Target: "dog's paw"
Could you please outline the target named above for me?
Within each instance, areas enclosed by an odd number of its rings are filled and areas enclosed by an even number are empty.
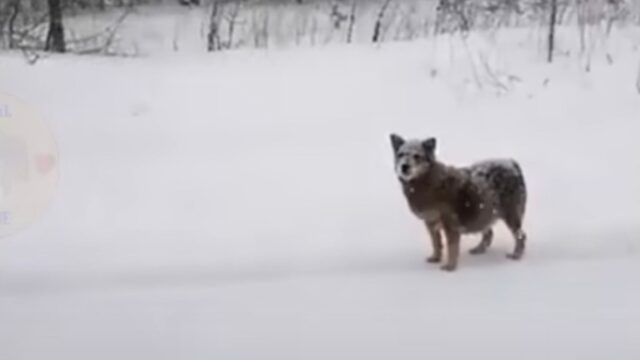
[[[521,259],[523,255],[522,253],[510,253],[506,255],[507,258],[512,260],[516,261]]]
[[[450,264],[446,264],[444,265],[443,265],[439,268],[443,271],[452,272],[456,270],[456,265]]]
[[[475,247],[471,249],[470,248],[469,253],[472,255],[478,255],[483,254],[486,252],[486,248],[480,247]]]
[[[439,255],[432,255],[426,258],[426,262],[429,263],[433,264],[438,263],[441,261],[441,256]]]

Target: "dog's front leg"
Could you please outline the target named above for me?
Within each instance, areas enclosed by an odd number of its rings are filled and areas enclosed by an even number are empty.
[[[427,258],[427,262],[432,263],[438,263],[441,261],[442,257],[443,246],[441,232],[441,226],[439,221],[431,221],[433,222],[426,221],[425,223],[431,239],[432,245],[432,255]]]
[[[455,229],[455,227],[445,224],[444,225],[444,230],[446,238],[447,244],[447,258],[445,264],[441,266],[441,269],[445,271],[452,271],[456,270],[457,266],[460,249],[460,235],[459,231]]]

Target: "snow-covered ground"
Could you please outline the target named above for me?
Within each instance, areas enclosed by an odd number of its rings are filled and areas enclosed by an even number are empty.
[[[600,359],[633,360],[640,358],[640,162],[637,135],[640,128],[640,96],[634,86],[638,71],[637,33],[629,33],[606,44],[608,49],[593,53],[590,73],[574,54],[561,54],[554,65],[543,64],[541,35],[471,39],[466,44],[457,38],[425,42],[271,52],[240,51],[195,57],[161,56],[139,59],[49,57],[30,67],[17,54],[0,57],[0,92],[13,94],[36,107],[50,123],[60,149],[60,184],[52,206],[41,220],[22,233],[0,240],[0,359],[157,359]],[[515,157],[522,163],[531,196],[525,225],[530,238],[527,256],[518,264],[503,258],[513,242],[501,226],[491,252],[481,257],[462,256],[458,272],[446,273],[423,261],[429,250],[426,230],[409,214],[394,176],[388,135],[392,130],[407,136],[438,136],[440,159],[460,165],[488,157]],[[463,244],[466,250],[479,239],[467,237]]]

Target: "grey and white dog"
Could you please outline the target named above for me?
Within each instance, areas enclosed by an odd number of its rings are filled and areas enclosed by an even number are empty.
[[[523,173],[518,163],[511,159],[489,160],[476,163],[466,167],[456,167],[447,165],[439,161],[436,156],[436,138],[430,138],[423,140],[406,140],[396,134],[391,134],[390,138],[395,158],[395,171],[411,210],[417,217],[425,223],[432,241],[433,253],[426,261],[438,264],[442,259],[443,248],[442,233],[446,236],[447,258],[441,269],[451,271],[456,270],[460,248],[460,237],[464,234],[482,233],[482,239],[478,245],[471,249],[472,254],[483,254],[491,244],[493,237],[492,226],[501,219],[511,231],[515,240],[515,247],[512,253],[506,255],[511,259],[518,260],[523,256],[525,249],[526,235],[522,228],[526,205],[527,193]]]

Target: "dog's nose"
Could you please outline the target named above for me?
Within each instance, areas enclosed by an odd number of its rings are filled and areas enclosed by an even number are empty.
[[[409,172],[410,168],[408,164],[402,164],[401,167],[401,171],[403,174],[407,174]]]

